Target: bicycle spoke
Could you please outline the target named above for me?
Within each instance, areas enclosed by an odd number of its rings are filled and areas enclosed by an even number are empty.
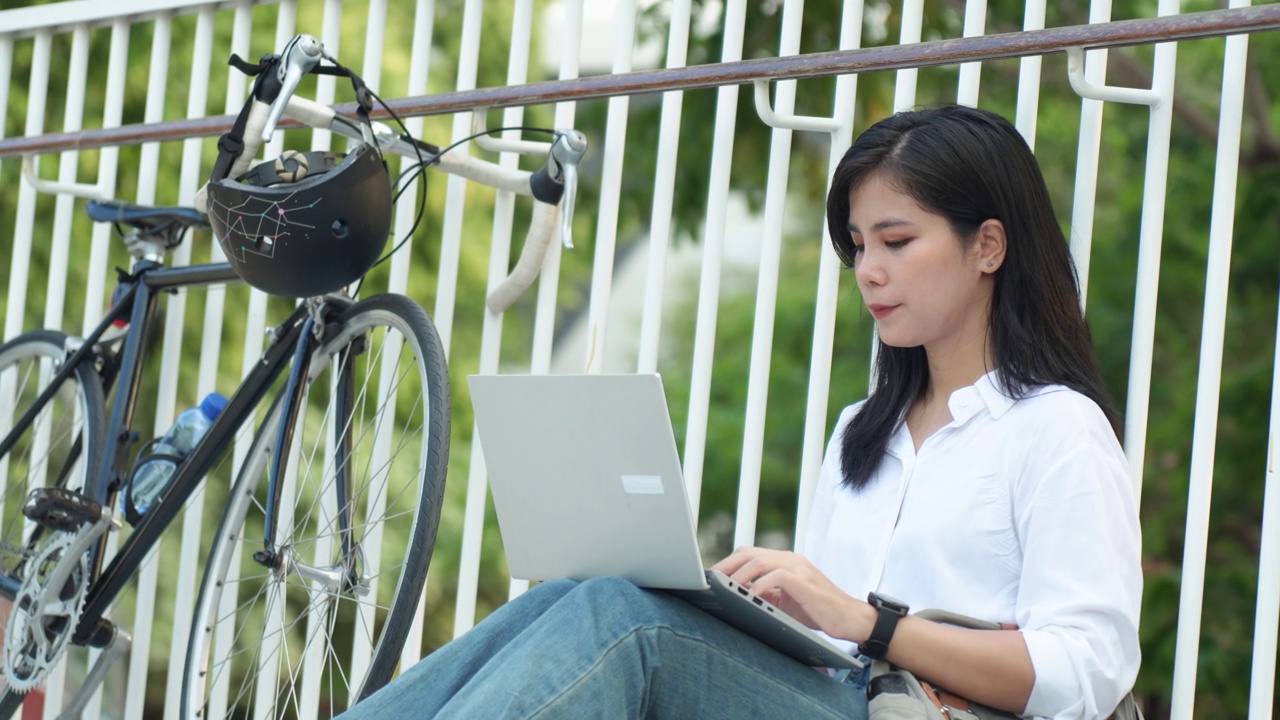
[[[380,687],[399,662],[401,644],[419,598],[439,516],[447,431],[447,385],[437,342],[423,313],[405,300],[382,297],[354,306],[321,351],[328,356],[313,358],[280,487],[274,544],[281,570],[265,572],[249,556],[260,548],[268,486],[264,442],[275,441],[275,425],[264,430],[240,479],[223,521],[212,566],[196,610],[209,627],[232,626],[229,632],[192,629],[192,647],[210,674],[186,686],[187,700],[222,717],[306,717],[341,712],[356,700],[362,687]],[[346,339],[359,338],[360,352],[339,351]],[[219,596],[227,595],[231,601],[217,608]],[[225,692],[225,702],[212,694]]]

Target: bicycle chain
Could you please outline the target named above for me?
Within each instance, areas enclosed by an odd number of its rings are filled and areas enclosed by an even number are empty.
[[[12,544],[0,541],[0,551],[16,555],[24,559],[28,558],[32,555],[32,551],[25,547]]]

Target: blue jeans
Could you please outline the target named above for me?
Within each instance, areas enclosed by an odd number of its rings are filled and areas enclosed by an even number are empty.
[[[678,599],[659,591],[647,591],[618,578],[599,578],[584,582],[556,581],[542,583],[502,607],[470,631],[425,658],[387,686],[350,710],[343,718],[547,718],[813,718],[866,719],[865,671],[854,671],[842,682],[781,654]]]

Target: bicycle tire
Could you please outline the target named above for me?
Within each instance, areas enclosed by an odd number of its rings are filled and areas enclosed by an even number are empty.
[[[427,314],[414,301],[400,295],[380,295],[357,303],[342,313],[313,358],[288,461],[276,542],[285,561],[270,570],[252,558],[261,548],[268,469],[283,403],[277,402],[258,434],[235,483],[214,540],[196,602],[183,681],[182,716],[186,718],[334,716],[388,682],[397,668],[408,628],[419,605],[440,520],[449,443],[449,393],[443,348]],[[315,589],[316,575],[306,576],[305,565],[341,573],[341,555],[323,540],[334,528],[335,506],[322,510],[318,498],[333,497],[338,468],[355,468],[351,507],[361,514],[351,533],[371,587],[365,600],[346,587]],[[352,367],[354,376],[352,412],[338,423],[330,379],[340,367]],[[319,461],[337,426],[351,429],[352,459],[335,467],[331,456]],[[383,540],[406,542],[404,554],[382,549]],[[372,520],[359,519],[381,500],[385,514]],[[395,408],[381,398],[390,379],[394,385]],[[364,345],[354,361],[343,365],[343,352]],[[396,457],[380,457],[378,448],[396,450]],[[368,485],[386,483],[371,493]]]
[[[101,464],[106,420],[105,400],[101,377],[91,363],[81,363],[0,462],[0,573],[17,578],[44,534],[23,517],[21,508],[30,490],[51,484],[83,492]],[[47,385],[56,369],[66,360],[69,335],[54,330],[39,330],[22,334],[0,346],[0,439],[6,436]],[[0,718],[9,718],[22,705],[26,695],[6,688],[0,696]],[[0,629],[9,625],[9,608],[6,602],[0,616]]]

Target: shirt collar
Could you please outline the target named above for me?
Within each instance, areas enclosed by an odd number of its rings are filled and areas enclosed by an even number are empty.
[[[976,382],[974,386],[986,405],[993,418],[998,420],[1015,404],[1015,398],[1008,393],[1001,382],[997,371],[993,370],[985,375]]]
[[[948,406],[956,424],[962,425],[985,408],[994,420],[998,420],[1011,408],[1015,401],[1004,389],[997,372],[993,370],[981,377],[973,385],[955,390],[949,399]]]
[[[948,404],[955,425],[963,425],[985,408],[994,420],[998,420],[1013,406],[1015,399],[1006,394],[997,372],[993,370],[981,377],[972,385],[953,391]],[[898,425],[890,439],[886,448],[889,454],[901,458],[914,455],[914,442],[904,421],[899,421]]]

